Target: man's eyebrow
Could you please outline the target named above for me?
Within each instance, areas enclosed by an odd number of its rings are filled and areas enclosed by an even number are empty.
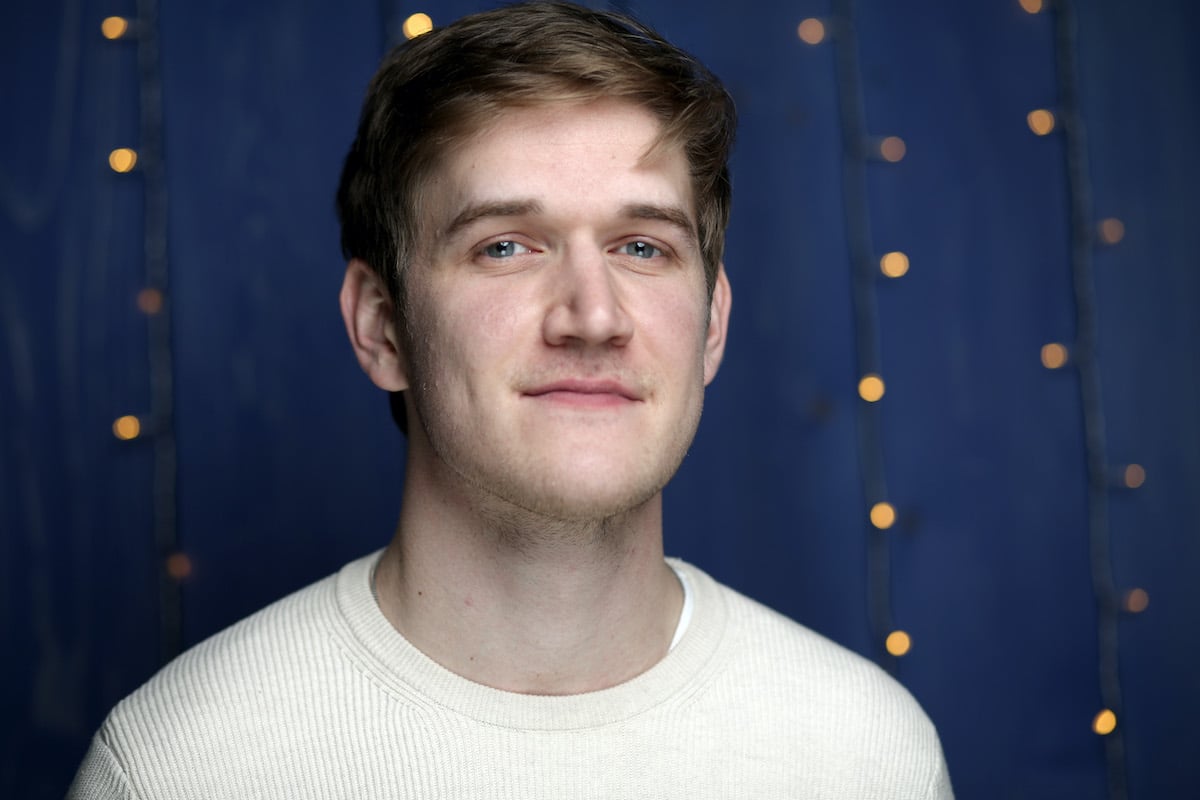
[[[634,204],[625,206],[622,211],[623,216],[633,219],[658,220],[666,222],[682,230],[694,243],[698,237],[696,227],[690,216],[678,207],[647,204]]]
[[[543,207],[537,200],[505,200],[474,203],[462,209],[443,231],[443,236],[449,237],[466,227],[481,219],[493,217],[514,217],[540,213]]]
[[[481,219],[496,217],[516,217],[542,213],[543,207],[539,201],[531,199],[488,201],[471,204],[462,209],[446,227],[441,235],[448,237]],[[663,221],[681,230],[695,243],[698,237],[696,227],[690,216],[679,207],[650,204],[629,204],[621,208],[621,216],[630,219]]]

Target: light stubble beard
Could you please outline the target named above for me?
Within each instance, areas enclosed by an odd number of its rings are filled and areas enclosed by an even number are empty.
[[[692,428],[685,441],[664,446],[677,451],[675,457],[663,460],[655,472],[644,475],[638,484],[627,485],[603,497],[582,498],[577,490],[573,491],[570,479],[556,480],[545,475],[550,466],[504,469],[502,464],[490,470],[491,475],[479,474],[458,464],[453,452],[448,452],[432,440],[443,438],[436,431],[431,438],[423,424],[420,432],[442,478],[457,485],[460,498],[480,523],[479,534],[502,550],[532,558],[556,550],[587,550],[610,554],[623,548],[639,522],[652,513],[655,525],[660,525],[660,511],[651,505],[659,502],[661,492],[678,468],[694,433]],[[543,475],[531,483],[530,472]],[[462,434],[449,433],[450,438],[459,438]]]
[[[573,492],[569,478],[547,475],[552,465],[518,467],[517,463],[493,465],[490,478],[460,464],[455,452],[468,436],[459,421],[450,418],[434,399],[442,389],[422,377],[436,374],[429,367],[439,359],[427,336],[415,335],[414,328],[428,331],[428,325],[408,326],[413,317],[411,306],[403,316],[402,335],[409,358],[410,377],[414,379],[407,394],[416,410],[416,429],[409,432],[411,448],[414,435],[422,438],[441,475],[456,484],[463,500],[481,524],[480,533],[505,550],[530,557],[547,549],[584,548],[604,552],[623,547],[636,521],[646,513],[679,468],[696,434],[705,392],[700,386],[697,407],[672,437],[658,445],[668,453],[635,453],[635,460],[659,461],[657,469],[642,476],[639,485],[630,485],[608,497],[583,500]],[[536,385],[566,372],[588,375],[615,373],[643,397],[654,396],[654,384],[616,369],[606,370],[602,360],[589,359],[569,366],[543,367],[519,379],[509,380],[511,385]],[[531,471],[540,475],[532,481],[517,476]],[[654,509],[655,523],[661,526],[660,510]]]

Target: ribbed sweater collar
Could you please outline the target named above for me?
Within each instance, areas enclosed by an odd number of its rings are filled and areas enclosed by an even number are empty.
[[[673,559],[669,562],[687,575],[694,591],[694,612],[686,632],[676,647],[651,669],[617,686],[589,693],[561,696],[526,695],[491,688],[466,679],[435,663],[394,629],[383,615],[370,591],[370,576],[382,550],[347,564],[335,578],[337,626],[348,652],[383,690],[416,702],[431,703],[486,724],[526,730],[567,730],[598,727],[621,722],[660,706],[682,702],[695,691],[716,666],[726,632],[728,610],[718,584],[700,569]]]

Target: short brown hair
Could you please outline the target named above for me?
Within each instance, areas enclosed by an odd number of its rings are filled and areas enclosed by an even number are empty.
[[[399,312],[404,309],[403,275],[414,257],[419,235],[419,195],[428,176],[446,150],[476,133],[501,112],[509,108],[604,99],[627,100],[651,112],[662,124],[658,146],[679,144],[688,158],[707,284],[711,292],[722,256],[731,196],[728,163],[736,122],[732,98],[709,69],[641,23],[620,14],[559,2],[534,2],[503,7],[470,16],[399,45],[388,54],[370,84],[355,139],[345,161],[337,197],[343,256],[362,259],[384,280]]]

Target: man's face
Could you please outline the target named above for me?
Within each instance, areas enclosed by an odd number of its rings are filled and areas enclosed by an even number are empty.
[[[454,482],[527,511],[565,520],[599,519],[631,509],[657,496],[681,461],[699,420],[704,390],[720,363],[728,312],[728,286],[722,271],[710,303],[696,234],[694,205],[686,160],[679,148],[664,148],[651,159],[645,158],[659,130],[652,115],[627,103],[603,103],[510,110],[483,133],[448,155],[426,189],[421,255],[406,273],[407,311],[413,335],[404,345],[409,399],[417,408],[421,430],[410,432],[410,470],[421,469],[434,480]]]

